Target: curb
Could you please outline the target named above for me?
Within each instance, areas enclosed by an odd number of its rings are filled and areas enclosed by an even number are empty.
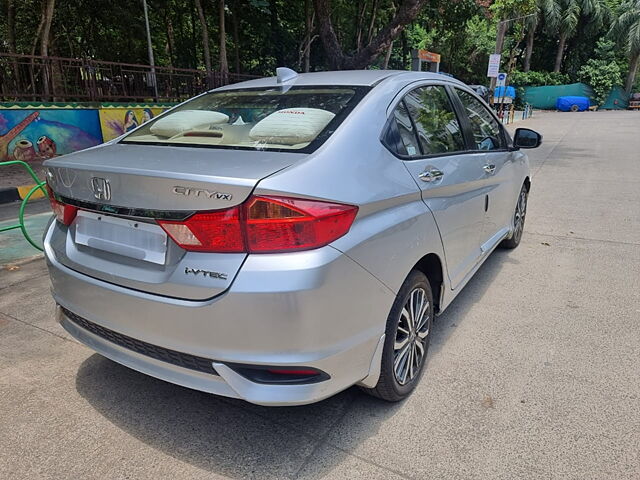
[[[10,187],[0,188],[0,204],[23,200],[32,188],[35,187],[35,183],[30,185],[26,185],[15,187]],[[30,199],[31,200],[42,198],[45,196],[42,191],[39,189],[33,193]]]

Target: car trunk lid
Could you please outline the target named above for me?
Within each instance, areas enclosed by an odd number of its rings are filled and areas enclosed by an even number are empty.
[[[156,223],[157,219],[184,219],[195,212],[228,208],[247,200],[259,180],[286,167],[301,157],[298,153],[242,151],[201,148],[114,144],[100,147],[47,161],[47,180],[58,199],[81,209],[72,224],[67,227],[57,223],[53,228],[50,244],[57,258],[63,265],[95,278],[148,293],[192,300],[203,300],[220,294],[229,287],[246,257],[245,253],[209,253],[187,252],[174,243]]]

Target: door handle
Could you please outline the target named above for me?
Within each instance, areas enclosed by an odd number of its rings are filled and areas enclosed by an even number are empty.
[[[444,176],[443,172],[435,168],[431,168],[424,171],[417,176],[424,182],[431,182],[439,180]]]
[[[484,171],[489,174],[493,174],[492,175],[495,173],[496,165],[494,164],[485,164],[483,167]]]

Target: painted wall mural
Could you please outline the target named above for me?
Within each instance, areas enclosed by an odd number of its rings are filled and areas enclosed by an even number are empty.
[[[130,108],[126,107],[104,107],[99,110],[99,114],[103,137],[105,142],[118,137],[151,119],[163,112],[167,108],[157,107],[134,107]]]
[[[93,107],[82,104],[34,104],[0,104],[0,161],[21,160],[28,162],[43,160],[57,155],[61,155],[84,149],[118,137],[156,116],[172,106],[171,104],[149,105],[104,104]]]
[[[21,160],[29,162],[61,155],[93,146],[103,142],[97,110],[67,109],[0,109],[0,160]]]

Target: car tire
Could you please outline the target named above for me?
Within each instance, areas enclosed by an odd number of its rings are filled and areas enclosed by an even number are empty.
[[[522,238],[526,216],[527,203],[528,199],[528,191],[527,187],[524,183],[519,194],[513,218],[513,224],[514,228],[511,236],[500,243],[500,247],[508,249],[514,249],[519,245]]]
[[[403,284],[395,300],[387,320],[385,341],[382,355],[380,376],[377,385],[372,388],[361,388],[368,394],[390,402],[397,402],[409,396],[419,382],[424,369],[431,334],[434,311],[433,296],[430,284],[426,276],[421,271],[413,270]],[[418,310],[425,310],[421,313],[413,313]],[[413,323],[417,316],[417,323]]]

